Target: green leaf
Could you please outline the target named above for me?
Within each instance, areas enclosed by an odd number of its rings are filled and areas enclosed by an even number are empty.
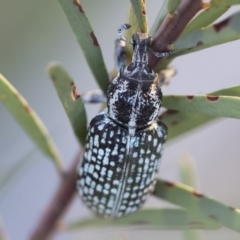
[[[236,118],[240,119],[240,108],[239,110],[240,102],[240,97],[219,96],[213,95],[189,95],[187,96],[183,95],[177,95],[173,96],[165,96],[164,99],[164,107],[175,110],[192,112],[197,113],[205,114],[207,115],[219,117],[225,117]]]
[[[140,210],[135,213],[122,218],[114,219],[101,219],[97,218],[86,220],[77,221],[70,224],[67,229],[72,230],[81,228],[92,227],[118,227],[140,225],[146,227],[153,227],[159,230],[183,230],[196,228],[207,229],[217,229],[221,227],[221,225],[217,223],[213,220],[199,216],[194,215],[190,213],[185,210],[179,209],[170,209],[166,208],[162,209],[156,209],[146,209]]]
[[[206,9],[197,15],[188,25],[184,30],[181,35],[180,38],[188,33],[192,31],[206,27],[213,23],[216,20],[228,10],[231,6],[231,5],[240,4],[240,0],[211,0]]]
[[[8,190],[12,189],[13,182],[14,183],[16,183],[17,179],[21,176],[20,172],[26,167],[30,167],[29,166],[33,160],[35,160],[34,155],[37,153],[36,148],[33,149],[25,154],[22,158],[18,159],[18,160],[16,163],[12,164],[8,170],[4,169],[4,168],[0,170],[0,198],[6,195],[4,190]]]
[[[133,34],[137,33],[135,32],[140,32],[141,30],[139,23],[134,12],[134,9],[132,4],[130,2],[129,7],[127,19],[127,23],[131,25],[131,28],[130,28],[124,32],[124,37],[129,41],[131,41]],[[126,66],[127,65],[131,63],[133,51],[133,46],[130,44],[126,44],[125,49],[126,47],[127,62]]]
[[[216,119],[216,117],[210,116],[205,115],[200,113],[184,112],[180,112],[173,110],[167,110],[160,118],[160,120],[164,122],[168,127],[169,131],[168,132],[168,140],[169,140],[197,127],[210,121]],[[220,90],[215,92],[209,93],[209,95],[213,95],[218,96],[218,95],[225,96],[240,96],[240,86],[236,86],[229,88]],[[165,106],[165,97],[164,95],[163,102],[163,106]]]
[[[190,32],[177,40],[174,44],[174,49],[175,47],[176,52],[171,55],[168,59],[171,59],[176,57],[182,55],[201,50],[210,47],[214,46],[239,39],[240,31],[240,12],[238,12],[218,23],[206,28],[202,29],[198,29],[194,31]]]
[[[185,240],[199,240],[201,239],[199,235],[199,231],[195,230],[187,230],[183,232],[183,233]]]
[[[138,24],[140,28],[140,32],[144,33],[148,33],[148,27],[146,11],[145,1],[143,0],[131,0],[131,2],[133,9],[135,15],[138,22]]]
[[[205,49],[211,47],[232,41],[238,40],[240,33],[240,12],[237,12],[224,20],[209,27],[195,30],[188,33],[179,38],[174,44],[174,50],[176,51],[169,56],[164,58],[161,63],[161,66],[156,68],[157,72],[165,68],[177,57],[187,54]]]
[[[14,87],[0,74],[0,98],[5,106],[23,128],[36,144],[42,152],[43,152],[51,158],[59,171],[62,169],[62,165],[60,156],[57,149],[54,144],[53,140],[46,129],[44,125],[37,115],[31,108],[26,101]]]
[[[173,139],[179,136],[180,135],[185,133],[213,120],[217,118],[214,117],[201,114],[195,113],[180,112],[172,110],[168,110],[162,115],[161,115],[159,119],[167,125],[168,129],[168,139],[167,137],[168,142]]]
[[[181,182],[187,185],[192,187],[196,187],[196,171],[193,159],[187,154],[184,154],[184,158],[183,156],[179,164],[180,168]],[[195,240],[200,239],[199,232],[191,229],[192,230],[187,230],[183,232],[183,237],[184,235],[185,240]]]
[[[62,9],[65,14],[81,48],[85,56],[87,62],[97,82],[104,93],[105,93],[106,95],[109,83],[109,79],[107,71],[104,62],[101,50],[97,39],[90,24],[86,15],[79,0],[68,1],[64,0],[58,0],[59,4],[61,5]]]
[[[175,12],[179,5],[181,1],[182,0],[168,0],[168,12],[169,14],[173,14]]]
[[[199,193],[192,188],[186,185],[179,183],[175,183],[163,181],[158,179],[156,185],[153,195],[159,198],[182,207],[186,209],[191,212],[197,216],[204,216],[214,220],[222,225],[235,231],[240,232],[240,209],[235,209],[224,204],[212,198]]]
[[[168,13],[168,0],[164,0],[163,5],[162,5],[158,14],[154,22],[152,28],[151,26],[150,33],[149,31],[150,36],[154,36],[157,31],[162,23],[164,19]]]
[[[50,78],[52,79],[54,85],[58,95],[70,121],[75,134],[81,144],[84,146],[86,141],[87,130],[86,125],[87,127],[87,119],[84,104],[76,88],[74,81],[64,68],[60,64],[51,64],[48,70]]]
[[[182,158],[179,165],[180,167],[181,182],[187,185],[192,187],[196,187],[196,170],[195,165],[193,160],[188,154],[184,154],[184,158]]]

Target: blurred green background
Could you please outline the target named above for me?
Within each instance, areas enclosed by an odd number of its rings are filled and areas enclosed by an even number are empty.
[[[0,71],[19,91],[36,111],[47,127],[61,152],[67,167],[79,148],[67,118],[53,87],[46,73],[46,67],[49,62],[55,60],[62,63],[75,79],[79,92],[83,92],[98,88],[93,78],[75,38],[56,0],[49,1],[45,0],[38,1],[24,0],[0,0]],[[10,237],[17,240],[26,239],[35,225],[58,185],[58,177],[52,162],[40,152],[4,107],[0,103],[0,214],[4,222],[4,226]],[[221,119],[197,129],[167,144],[161,166],[160,177],[172,181],[179,181],[179,161],[185,153],[189,153],[195,160],[198,173],[200,190],[229,205],[240,208],[239,174],[240,164],[239,158],[240,154],[240,124],[238,120],[232,119]],[[175,60],[172,65],[176,67],[178,74],[172,81],[169,87],[162,91],[168,94],[189,94],[204,93],[240,84],[239,59],[240,42],[236,41],[182,57]],[[81,2],[92,25],[101,46],[105,62],[109,71],[114,67],[113,56],[114,41],[117,36],[117,28],[125,22],[129,1],[106,0],[96,1],[81,0]],[[178,231],[151,231],[139,229],[131,230],[127,229],[102,231],[98,230],[86,230],[69,234],[57,234],[54,239],[125,239],[183,239],[182,233]],[[84,207],[77,197],[65,217],[66,221],[92,216],[90,212]],[[238,240],[240,235],[225,228],[217,231],[203,232],[203,239],[232,240]],[[156,0],[147,1],[147,10],[150,27],[161,6],[162,1]],[[88,119],[90,120],[98,111],[98,105],[87,105]],[[162,206],[166,204],[150,198],[145,206]],[[11,175],[12,169],[16,165],[20,170]],[[240,8],[231,9],[224,17]],[[20,162],[24,162],[24,166],[20,167]]]

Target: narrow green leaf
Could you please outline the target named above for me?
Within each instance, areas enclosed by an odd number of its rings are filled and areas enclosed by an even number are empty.
[[[146,209],[140,210],[135,213],[122,218],[111,220],[113,219],[101,219],[97,218],[86,220],[77,221],[70,224],[67,229],[71,230],[84,228],[89,227],[115,227],[134,226],[134,225],[138,226],[140,225],[144,227],[153,227],[159,230],[175,230],[198,229],[198,228],[205,229],[217,229],[221,227],[221,225],[217,223],[213,220],[199,216],[194,215],[190,213],[185,210],[179,209],[171,209],[169,208],[159,209]]]
[[[149,31],[150,36],[154,36],[157,31],[162,23],[164,19],[168,13],[168,0],[164,0],[163,5],[162,5],[158,14],[154,22],[152,28],[151,26],[150,33]]]
[[[181,1],[182,0],[168,0],[168,12],[169,14],[173,14],[175,12],[179,5]]]
[[[127,23],[131,25],[131,28],[125,31],[124,33],[124,37],[129,41],[131,41],[133,34],[135,34],[137,32],[141,32],[141,29],[138,21],[134,12],[134,9],[131,3],[129,3],[129,7],[127,19]],[[130,44],[126,44],[126,50],[127,60],[127,64],[130,64],[132,59],[133,49],[132,45]]]
[[[195,188],[196,186],[196,170],[193,159],[187,154],[184,154],[184,155],[181,160],[179,166],[180,166],[180,170],[181,180],[182,183]],[[199,232],[200,231],[194,230],[186,230],[182,232],[185,239],[186,240],[196,240],[200,239]]]
[[[199,231],[195,230],[186,230],[186,232],[185,230],[183,234],[185,239],[186,240],[199,240],[201,239],[199,233]]]
[[[180,112],[172,110],[167,110],[160,118],[160,120],[166,124],[168,128],[168,139],[167,137],[168,142],[173,139],[185,133],[213,120],[217,118],[214,117],[196,113]]]
[[[170,140],[186,132],[195,128],[212,120],[216,119],[216,117],[204,115],[204,114],[188,112],[180,112],[173,110],[167,110],[160,118],[160,120],[164,122],[168,127],[169,131],[168,132],[168,140]],[[213,95],[218,96],[218,95],[227,96],[240,96],[240,86],[236,86],[229,88],[220,90],[215,92],[209,93],[209,95]],[[163,106],[165,103],[165,96],[163,99]]]
[[[85,56],[87,62],[97,82],[104,93],[105,93],[106,95],[109,83],[109,79],[107,71],[104,62],[101,50],[97,39],[79,0],[68,1],[64,0],[58,0],[59,4],[61,5],[62,9],[65,14],[81,48]]]
[[[188,33],[192,31],[206,27],[213,23],[216,20],[226,12],[231,6],[236,4],[240,4],[240,0],[211,0],[206,9],[197,15],[188,25],[184,30],[181,35],[180,38]]]
[[[17,181],[17,177],[22,175],[18,174],[24,169],[24,167],[30,166],[29,165],[34,159],[34,155],[37,153],[36,148],[35,148],[33,149],[27,153],[15,163],[13,164],[11,164],[10,169],[6,170],[7,169],[1,169],[0,172],[0,198],[5,195],[3,189],[8,190],[12,189],[12,185],[14,185],[9,183],[14,183]]]
[[[235,231],[240,232],[240,210],[228,206],[220,202],[209,197],[199,193],[192,188],[186,185],[180,183],[176,183],[168,182],[161,180],[157,180],[156,186],[153,195],[159,198],[167,201],[187,209],[197,216],[204,216],[214,220],[222,225]]]
[[[240,12],[238,12],[218,23],[206,28],[202,29],[198,29],[187,34],[180,38],[174,43],[174,48],[177,51],[167,58],[172,59],[178,56],[186,54],[204,49],[210,47],[214,46],[239,39],[240,31]]]
[[[127,19],[127,23],[131,25],[131,28],[125,31],[124,34],[125,38],[130,41],[132,37],[132,35],[136,33],[136,32],[140,32],[141,30],[139,23],[134,12],[134,9],[131,3],[129,3],[129,6]],[[130,45],[131,49],[132,52],[132,47],[129,43],[128,45]]]
[[[195,188],[197,184],[196,183],[196,170],[195,165],[193,160],[188,154],[184,154],[184,158],[183,156],[179,164],[180,168],[181,182],[185,184]]]
[[[140,32],[144,33],[148,33],[148,25],[147,21],[146,8],[145,1],[143,0],[130,0],[134,11],[134,13],[138,22],[138,24],[140,28]]]
[[[161,70],[166,68],[175,58],[183,55],[198,51],[214,46],[232,41],[238,40],[240,33],[240,12],[237,12],[224,20],[209,27],[195,30],[188,33],[179,38],[174,44],[174,50],[176,51],[169,56],[164,58],[160,66],[156,68],[157,72]]]
[[[236,118],[240,119],[240,108],[239,110],[240,102],[240,97],[217,96],[213,95],[193,95],[189,96],[181,95],[178,95],[174,96],[165,96],[164,99],[164,107],[175,110],[192,112],[197,113],[201,113],[207,115],[219,117],[225,117]]]
[[[70,121],[75,134],[81,144],[84,146],[86,141],[87,127],[86,129],[87,123],[87,119],[84,104],[77,90],[75,83],[71,77],[63,67],[59,64],[51,64],[48,70],[50,78],[52,79],[59,98],[60,98],[62,104]]]
[[[6,107],[16,119],[18,122],[41,150],[52,159],[59,171],[62,169],[61,159],[57,149],[54,144],[54,143],[44,125],[35,112],[31,108],[26,101],[14,87],[0,74],[0,98]]]

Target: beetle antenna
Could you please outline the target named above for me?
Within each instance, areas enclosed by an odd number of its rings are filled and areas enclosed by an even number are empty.
[[[118,31],[118,35],[119,39],[128,43],[132,44],[133,43],[129,41],[122,36],[122,31],[125,30],[129,29],[131,26],[130,24],[124,23],[126,24],[122,24],[119,28]]]
[[[148,48],[149,51],[157,57],[159,58],[168,56],[174,52],[173,50],[170,50],[166,52],[156,52],[150,48]]]

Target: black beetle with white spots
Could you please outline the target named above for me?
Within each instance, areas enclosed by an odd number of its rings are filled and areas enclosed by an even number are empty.
[[[99,113],[91,122],[88,130],[86,147],[82,163],[78,171],[77,189],[83,201],[92,211],[101,216],[114,218],[123,216],[137,211],[145,201],[148,195],[154,190],[155,180],[167,135],[167,127],[157,119],[160,109],[162,101],[162,94],[159,82],[158,74],[153,71],[148,65],[148,51],[150,51],[158,57],[166,56],[172,52],[157,53],[150,49],[151,37],[144,33],[135,33],[132,38],[133,51],[132,64],[121,68],[118,75],[112,82],[109,87],[107,94],[107,109]],[[123,41],[128,42],[121,34],[123,29],[128,29],[131,25],[123,24],[119,29],[119,39]]]

